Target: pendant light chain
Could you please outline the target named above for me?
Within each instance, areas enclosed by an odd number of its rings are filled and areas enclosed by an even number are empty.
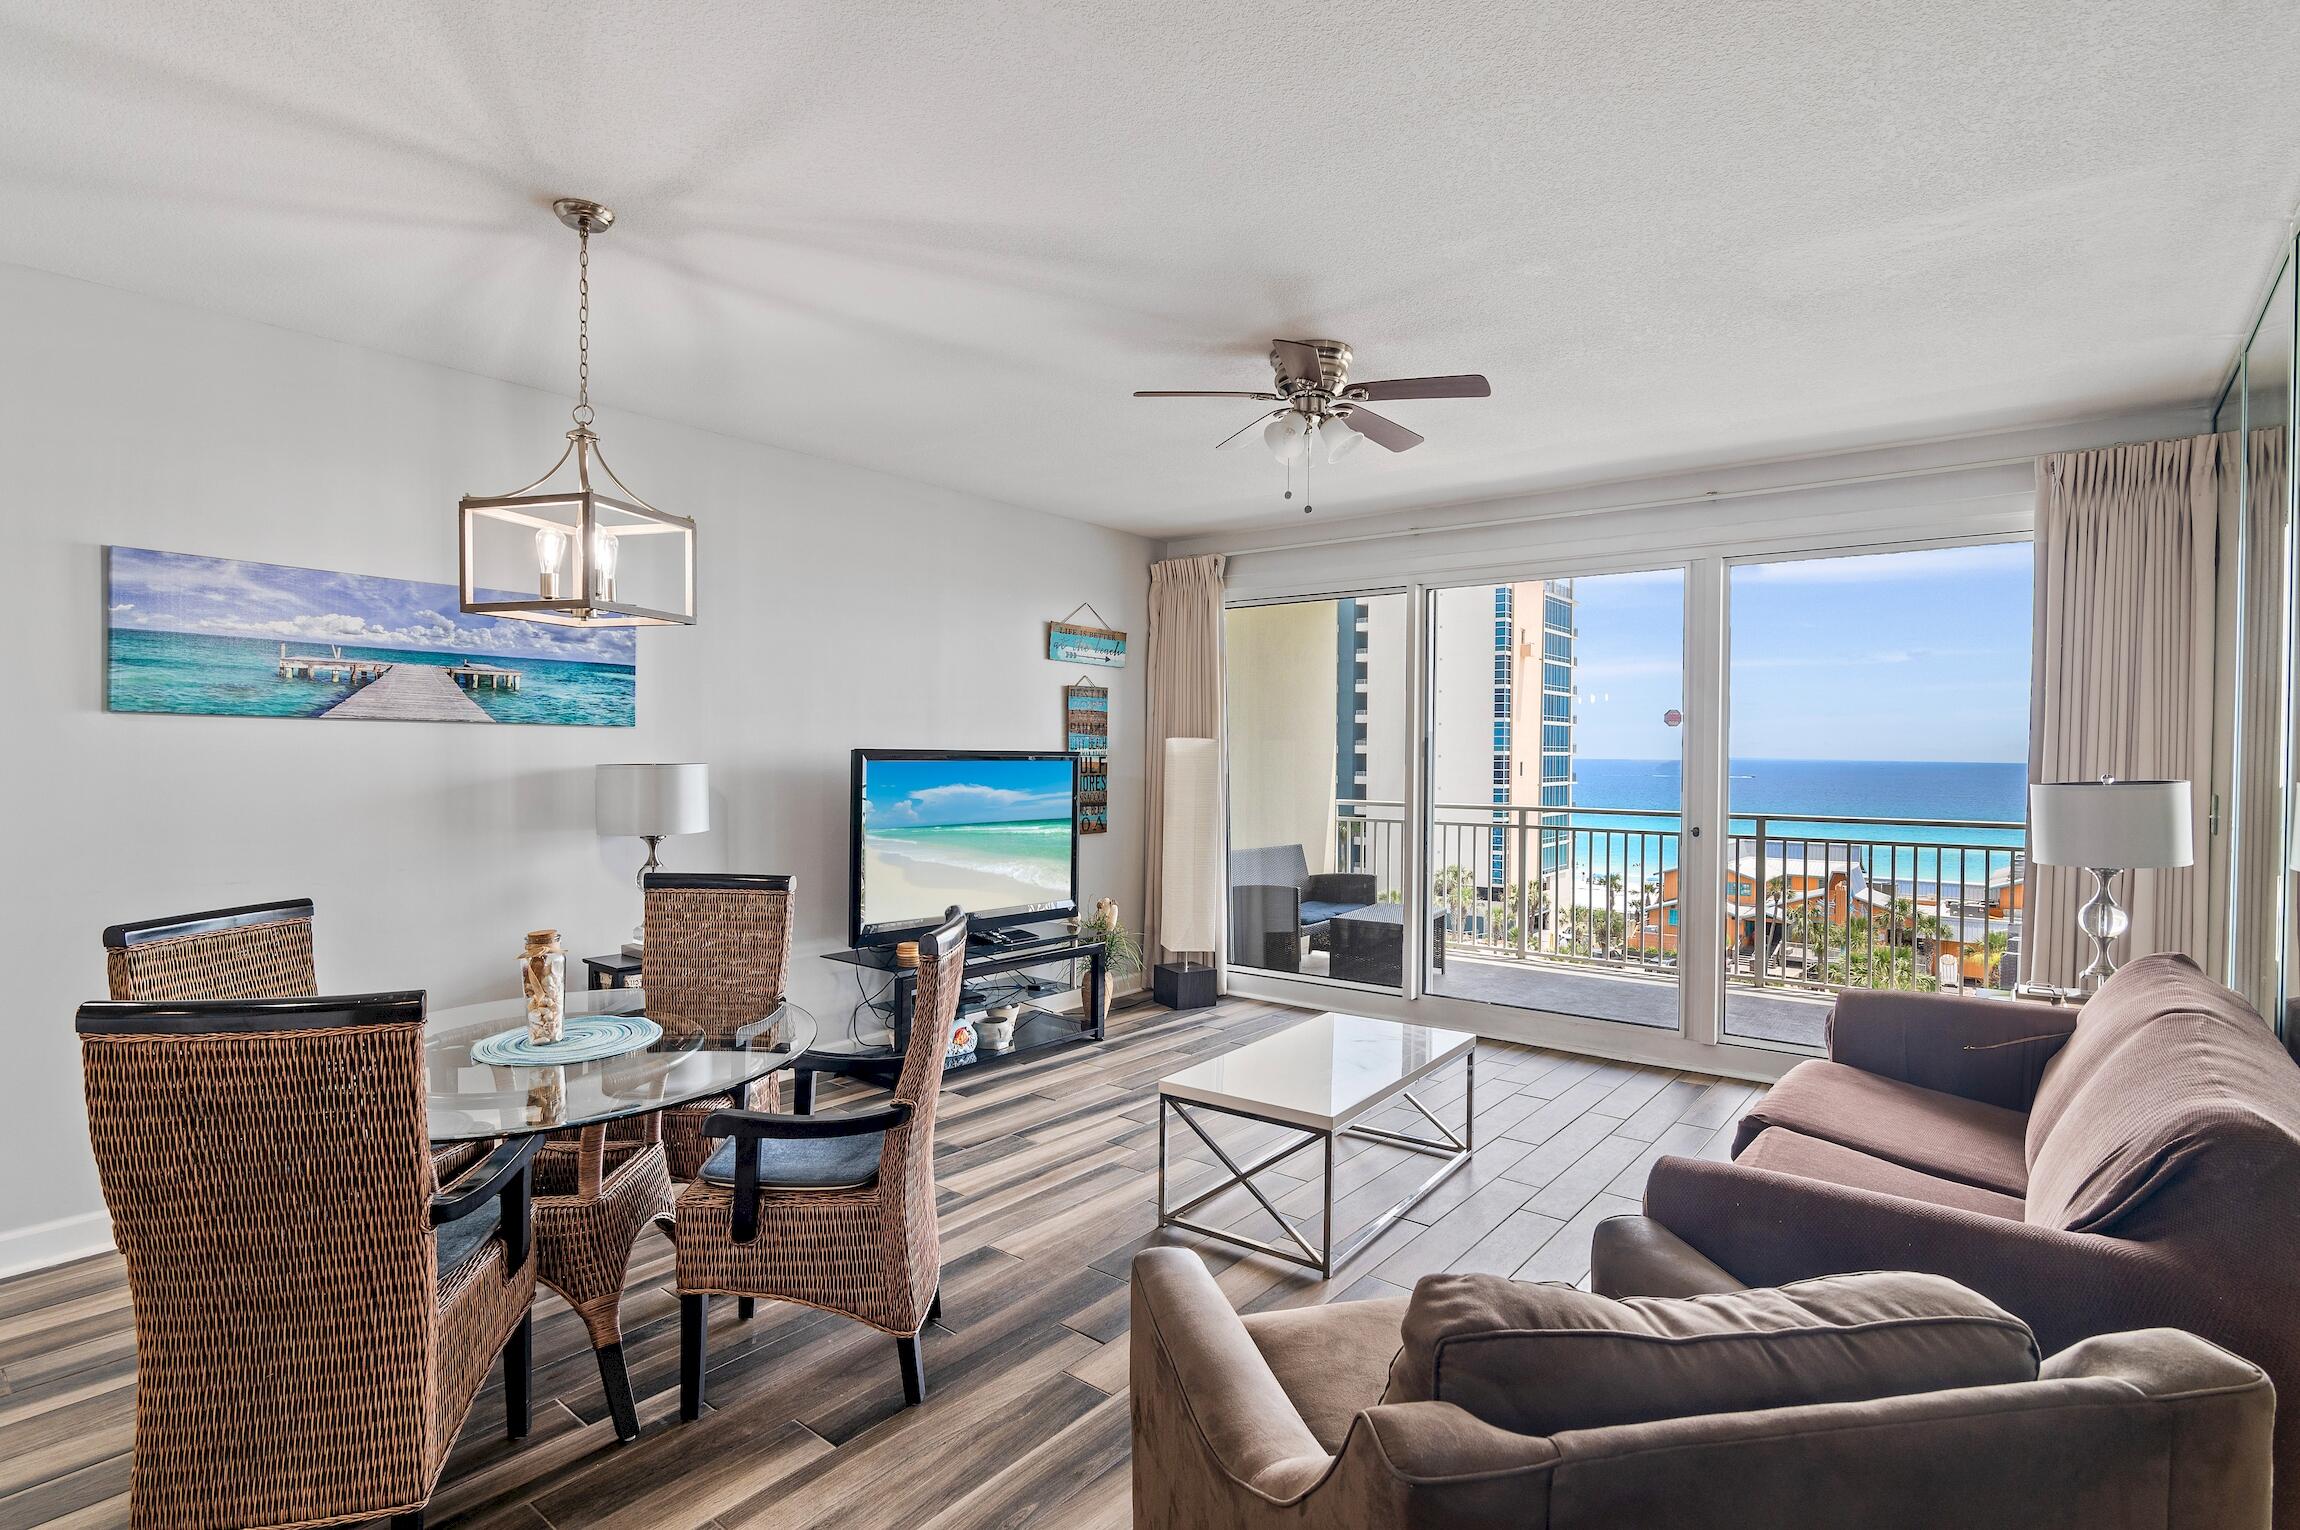
[[[578,380],[578,402],[571,415],[578,426],[587,428],[595,417],[588,395],[589,368],[588,339],[589,301],[588,254],[588,223],[579,229]]]

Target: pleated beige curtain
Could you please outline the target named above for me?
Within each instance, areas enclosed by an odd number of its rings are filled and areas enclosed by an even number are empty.
[[[1175,737],[1224,740],[1223,595],[1224,558],[1220,554],[1161,561],[1150,567],[1145,758],[1145,907],[1142,915],[1143,951],[1153,960],[1159,951],[1157,923],[1162,884],[1165,741]],[[1218,987],[1226,980],[1226,949],[1215,952]],[[1226,779],[1218,794],[1217,813],[1226,798]]]
[[[2216,542],[2224,438],[2208,435],[2045,456],[2038,461],[2030,761],[2032,781],[2175,778],[2193,782],[2195,844],[2206,847],[2213,745]],[[2119,962],[2152,951],[2185,951],[2217,969],[2210,944],[2209,868],[2128,871],[2117,891],[2133,922],[2114,954]],[[2074,916],[2084,897],[2080,870],[2029,865],[2023,933],[2023,981],[2068,986],[2085,964]]]
[[[2242,574],[2243,590],[2235,640],[2239,647],[2236,706],[2240,717],[2232,789],[2235,802],[2230,905],[2230,984],[2266,1013],[2277,994],[2277,901],[2270,893],[2285,872],[2283,783],[2278,720],[2283,714],[2286,682],[2281,612],[2286,558],[2286,434],[2280,427],[2252,432],[2250,443],[2248,524]]]

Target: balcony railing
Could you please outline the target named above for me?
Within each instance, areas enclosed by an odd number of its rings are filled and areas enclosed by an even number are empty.
[[[2016,980],[2021,908],[2021,823],[1995,821],[1741,813],[1731,818],[1724,846],[1724,896],[1704,900],[1720,920],[1730,986],[1827,994],[1847,988],[2011,988]],[[1680,881],[1683,821],[1677,813],[1530,804],[1439,804],[1428,854],[1433,910],[1443,910],[1448,953],[1662,976],[1674,974],[1688,907]],[[1383,898],[1400,897],[1405,878],[1403,804],[1345,800],[1338,803],[1336,869],[1371,873]]]

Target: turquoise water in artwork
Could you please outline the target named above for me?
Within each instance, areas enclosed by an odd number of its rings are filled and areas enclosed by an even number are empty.
[[[278,640],[134,629],[114,626],[109,633],[108,694],[112,711],[275,717],[319,717],[355,691],[349,684],[278,677]],[[520,690],[471,689],[464,692],[494,722],[629,727],[635,720],[636,672],[633,666],[485,654],[465,654],[341,644],[343,658],[451,667],[467,659],[520,672]],[[322,645],[290,642],[291,654],[325,653]]]

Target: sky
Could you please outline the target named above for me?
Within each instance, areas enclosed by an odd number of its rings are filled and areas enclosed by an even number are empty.
[[[874,828],[925,827],[958,824],[1005,823],[1070,819],[1072,768],[1065,760],[975,760],[947,761],[872,761],[866,773],[865,822]]]
[[[1731,572],[1730,753],[1737,758],[2025,762],[2027,756],[2032,570],[2030,545],[2013,544],[1738,565]],[[1577,753],[1592,758],[1662,759],[1677,756],[1681,739],[1661,718],[1682,704],[1683,575],[1673,571],[1578,578]]]
[[[631,629],[578,629],[463,614],[453,586],[119,547],[109,548],[108,623],[115,628],[282,640],[302,646],[333,644],[625,665],[635,665],[636,637]]]

